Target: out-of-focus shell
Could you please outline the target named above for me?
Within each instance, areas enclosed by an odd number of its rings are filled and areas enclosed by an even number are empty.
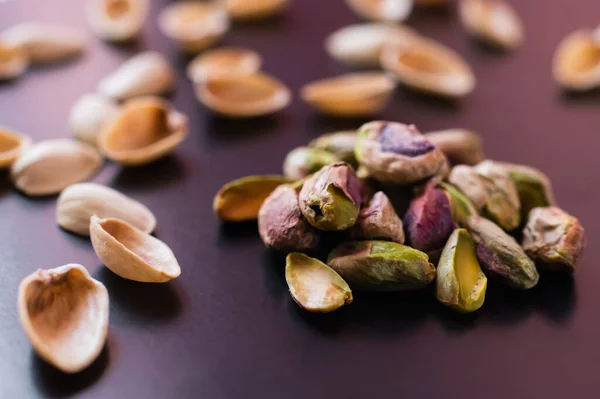
[[[86,94],[76,101],[70,112],[69,119],[69,125],[74,136],[92,145],[96,145],[97,137],[106,123],[117,114],[119,108],[112,99],[96,94]]]
[[[346,2],[351,9],[359,16],[368,20],[388,22],[400,22],[406,19],[412,11],[413,5],[413,0],[346,0]]]
[[[459,15],[462,23],[469,33],[481,40],[495,46],[507,49],[511,49],[518,46],[523,42],[524,36],[522,23],[516,11],[507,3],[502,0],[461,0],[459,3]]]
[[[580,29],[568,35],[559,45],[554,55],[553,68],[553,75],[558,84],[567,89],[578,91],[586,91],[600,86],[600,27],[595,30],[587,29]]]
[[[257,20],[267,18],[280,13],[287,7],[290,1],[288,0],[225,0],[227,11],[231,19],[236,20]]]
[[[233,75],[248,75],[256,73],[260,70],[262,63],[262,57],[256,52],[252,50],[239,47],[221,47],[196,56],[189,64],[187,68],[187,76],[195,83],[200,83],[210,76]]]
[[[22,134],[0,126],[0,169],[11,166],[21,154],[31,143],[31,139],[27,136]]]
[[[109,41],[120,42],[132,40],[138,37],[141,32],[149,14],[150,0],[87,0],[86,16],[93,31],[101,38]]]
[[[0,38],[0,81],[13,79],[22,75],[26,70],[29,64],[28,58],[24,50],[20,46],[3,42]]]

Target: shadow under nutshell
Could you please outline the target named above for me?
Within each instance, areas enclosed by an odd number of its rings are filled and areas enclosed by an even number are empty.
[[[406,101],[418,107],[422,105],[428,108],[443,111],[447,111],[453,114],[457,113],[461,107],[461,99],[459,98],[442,97],[424,93],[406,86],[399,85],[395,92],[394,99],[396,101]]]
[[[600,101],[600,87],[582,91],[576,91],[565,89],[559,89],[559,100],[564,104],[568,106],[575,106],[585,104],[593,104],[597,105]]]
[[[206,115],[204,131],[206,132],[206,138],[211,141],[217,143],[229,143],[239,141],[248,141],[256,139],[256,137],[268,135],[276,133],[281,125],[281,115],[266,115],[247,118],[229,118],[210,113]]]
[[[513,288],[503,285],[501,282],[488,278],[488,286],[486,293],[485,301],[482,307],[478,312],[480,316],[479,320],[489,320],[495,323],[504,324],[514,323],[522,320],[531,315],[537,307],[536,289],[522,290]]]
[[[348,130],[357,130],[364,124],[378,118],[374,117],[338,117],[330,116],[320,113],[314,112],[308,119],[309,130],[315,132],[315,138],[324,133]]]
[[[510,53],[511,49],[504,48],[485,41],[476,37],[471,36],[468,38],[469,42],[469,49],[472,53],[477,54],[488,55],[493,57],[496,56],[498,57],[505,56]]]
[[[222,222],[219,226],[219,230],[217,240],[217,245],[220,247],[228,247],[236,244],[237,243],[243,242],[251,240],[254,241],[259,240],[258,225],[256,220],[251,221],[237,222]]]
[[[109,185],[118,190],[122,189],[149,190],[171,185],[179,181],[185,177],[185,168],[181,161],[171,154],[158,160],[142,166],[126,167],[122,167]]]
[[[317,334],[327,336],[334,337],[340,334],[347,325],[352,321],[352,317],[349,313],[348,305],[341,308],[330,313],[325,314],[309,312],[300,307],[289,294],[285,300],[285,306],[288,313],[292,319],[300,325],[309,329]]]
[[[12,188],[12,186],[10,178],[10,173],[9,169],[5,170],[0,170],[0,197],[10,192]],[[1,90],[1,85],[0,88]]]
[[[541,273],[539,284],[535,288],[534,294],[540,311],[552,321],[559,324],[566,322],[572,317],[576,308],[576,295],[574,279],[573,275],[565,272],[556,272],[554,273]]]
[[[270,296],[276,299],[279,299],[289,295],[287,283],[285,278],[286,254],[287,253],[275,251],[265,248],[262,253],[261,258],[262,267],[265,286]]]

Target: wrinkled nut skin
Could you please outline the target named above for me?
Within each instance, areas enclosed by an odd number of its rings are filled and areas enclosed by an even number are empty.
[[[343,131],[323,134],[309,143],[309,147],[325,150],[337,156],[340,160],[348,163],[355,168],[359,167],[356,159],[354,150],[357,136],[357,132],[353,130],[350,131]]]
[[[534,263],[525,253],[514,238],[505,233],[501,228],[494,223],[481,217],[475,216],[470,216],[467,221],[467,228],[475,244],[478,259],[481,265],[486,272],[502,280],[512,287],[523,289],[528,289],[534,287],[540,278]]]
[[[303,178],[320,170],[322,167],[339,161],[339,158],[335,155],[325,150],[307,147],[298,147],[289,152],[284,159],[283,168],[284,175],[288,178],[298,180]]]
[[[484,185],[477,172],[471,166],[463,165],[458,165],[453,167],[448,177],[448,181],[467,197],[475,207],[478,212],[482,211],[487,202],[488,195]]]
[[[324,167],[304,182],[299,197],[300,210],[309,223],[320,230],[344,230],[353,226],[357,220],[363,197],[362,187],[352,167],[342,161]]]
[[[485,157],[482,147],[482,142],[480,136],[471,131],[463,129],[449,129],[447,130],[424,133],[424,136],[433,144],[442,151],[452,165],[464,164],[473,166],[483,161]]]
[[[487,160],[475,166],[475,171],[481,176],[488,195],[486,206],[484,208],[484,215],[492,220],[508,232],[519,227],[521,222],[521,207],[517,188],[514,182],[500,163],[491,160]]]
[[[565,271],[574,272],[578,261],[586,245],[585,231],[577,218],[556,207],[539,207],[532,210],[529,215],[529,219],[523,231],[523,247],[525,251],[540,267],[553,271]]]
[[[391,203],[388,198],[383,192],[379,191],[372,197],[367,206],[361,209],[357,222],[350,230],[350,237],[353,239],[368,239],[389,240],[403,245],[405,238],[402,222],[396,213]]]
[[[285,184],[278,187],[266,198],[261,207],[258,214],[258,226],[260,236],[266,246],[273,249],[289,251],[309,251],[317,248],[320,242],[318,231],[309,224],[300,211],[298,200],[298,192],[290,185]]]
[[[387,241],[370,240],[344,243],[335,248],[329,255],[327,263],[334,270],[349,284],[352,289],[378,291],[396,291],[413,290],[422,288],[434,280],[436,271],[434,265],[429,262],[428,257],[425,253],[404,245]]]
[[[455,187],[449,183],[441,182],[439,186],[445,193],[449,200],[452,218],[458,227],[465,227],[468,216],[477,216],[478,214],[477,210],[468,198],[464,195]]]

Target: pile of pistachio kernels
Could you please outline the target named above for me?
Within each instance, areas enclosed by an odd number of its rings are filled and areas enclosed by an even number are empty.
[[[544,174],[535,168],[484,159],[480,137],[471,131],[453,130],[421,134],[414,125],[374,120],[357,130],[326,134],[311,142],[309,146],[297,148],[290,152],[283,163],[284,175],[248,176],[229,183],[221,188],[214,199],[214,211],[222,221],[235,222],[257,219],[260,237],[268,248],[288,252],[285,273],[291,296],[303,309],[315,312],[329,312],[353,301],[352,291],[394,291],[417,290],[435,283],[435,294],[439,302],[461,313],[474,312],[484,304],[487,280],[519,289],[530,289],[539,282],[538,270],[573,272],[585,246],[584,229],[578,220],[555,205],[550,182]],[[335,243],[324,262],[311,256],[331,244]],[[514,239],[522,231],[522,243]]]

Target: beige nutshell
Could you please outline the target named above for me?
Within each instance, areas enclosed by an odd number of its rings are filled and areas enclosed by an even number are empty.
[[[171,108],[167,102],[159,98],[153,97],[142,97],[127,101],[117,115],[110,120],[102,130],[98,138],[98,145],[102,152],[111,160],[126,165],[139,165],[148,163],[164,156],[173,151],[185,138],[188,132],[187,117],[183,114]]]
[[[0,127],[0,169],[11,166],[20,155],[24,151],[31,145],[31,139],[25,135],[1,126]]]
[[[29,59],[23,48],[17,45],[6,43],[0,38],[0,81],[14,79],[24,74],[29,64]]]
[[[90,222],[90,236],[93,247],[100,260],[113,272],[123,278],[141,282],[166,282],[179,276],[182,271],[171,249],[162,241],[134,227],[125,221],[115,218],[106,218],[102,219],[93,215]]]
[[[69,126],[74,136],[79,139],[92,145],[97,145],[97,137],[100,133],[104,125],[117,114],[119,107],[112,99],[96,94],[86,94],[76,101],[71,110],[69,116]]]
[[[51,139],[38,142],[27,149],[13,164],[11,170],[11,178],[16,187],[26,194],[32,196],[57,194],[69,185],[85,180],[95,173],[102,164],[103,160],[95,149],[87,144],[68,139]]]
[[[75,373],[89,366],[98,356],[104,346],[107,334],[109,315],[109,299],[107,290],[102,283],[92,278],[84,267],[78,264],[69,264],[52,269],[46,270],[40,269],[23,279],[19,286],[18,295],[18,311],[22,326],[33,347],[39,356],[65,373]]]
[[[506,49],[512,49],[521,45],[524,39],[523,25],[516,11],[506,2],[502,0],[462,0],[458,2],[459,8],[459,16],[463,25],[468,32],[475,37],[491,45]]]
[[[424,136],[432,143],[442,151],[452,165],[457,165],[461,164],[470,165],[475,165],[483,161],[485,157],[482,146],[482,138],[476,133],[467,129],[454,128],[424,133]]]
[[[387,22],[400,22],[406,19],[411,13],[413,6],[413,0],[346,0],[346,2],[352,11],[362,18],[369,20]]]
[[[268,18],[280,13],[287,7],[291,0],[225,0],[228,15],[233,20],[239,21],[254,20],[258,20]]]
[[[146,233],[151,233],[156,228],[156,219],[152,212],[143,204],[109,187],[93,183],[80,183],[67,187],[58,198],[56,210],[56,220],[58,225],[67,230],[83,236],[89,236],[90,230],[90,219],[94,214],[102,218],[111,217],[118,218],[125,221],[133,226]]]
[[[139,36],[147,19],[149,12],[150,4],[150,0],[87,0],[86,9],[86,16],[89,24],[96,35],[104,40],[116,42],[121,42],[133,40]]]
[[[205,52],[195,57],[189,64],[186,71],[188,78],[195,83],[200,83],[212,76],[233,75],[250,75],[259,71],[262,64],[262,57],[256,52],[249,49],[238,47],[221,47],[216,49]]]
[[[600,86],[600,27],[594,30],[590,29],[581,29],[573,32],[560,42],[555,52],[553,62],[553,74],[554,78],[559,85],[566,89],[576,91],[586,91]]]

